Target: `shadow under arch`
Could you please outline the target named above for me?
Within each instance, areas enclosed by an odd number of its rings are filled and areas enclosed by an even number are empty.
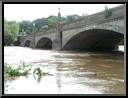
[[[119,33],[121,32],[110,31],[112,30],[96,29],[89,29],[91,30],[87,30],[79,33],[70,38],[67,42],[63,45],[62,50],[113,50],[119,45],[123,44],[124,40],[124,34]]]
[[[30,40],[27,40],[26,42],[25,40],[24,47],[30,47],[31,40],[30,42]]]
[[[38,42],[37,41],[36,48],[41,49],[52,49],[52,40],[46,37],[43,37],[45,38],[41,38]]]

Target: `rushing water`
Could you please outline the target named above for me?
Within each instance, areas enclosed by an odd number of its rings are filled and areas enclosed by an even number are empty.
[[[41,50],[19,47],[4,47],[4,62],[9,64],[12,66],[21,64],[21,62],[25,62],[27,64],[31,64],[34,66],[40,66],[44,72],[48,72],[52,75],[44,75],[41,79],[40,81],[35,80],[32,75],[26,76],[28,77],[21,76],[14,79],[15,80],[8,81],[5,83],[5,87],[4,92],[7,94],[124,94],[124,58],[123,53],[117,52],[86,52],[66,51],[61,51],[45,50]]]

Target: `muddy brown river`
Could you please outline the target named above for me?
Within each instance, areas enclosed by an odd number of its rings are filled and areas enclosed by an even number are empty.
[[[78,51],[80,52],[72,51],[62,51],[44,50],[34,49],[22,47],[4,47],[4,63],[8,63],[12,66],[19,65],[24,62],[26,63],[24,64],[30,64],[33,66],[39,66],[45,73],[49,73],[48,75],[44,75],[40,80],[41,81],[37,81],[31,74],[27,76],[21,76],[9,81],[6,81],[4,86],[4,93],[7,94],[123,94],[125,93],[124,72],[124,56],[123,52],[92,52]]]

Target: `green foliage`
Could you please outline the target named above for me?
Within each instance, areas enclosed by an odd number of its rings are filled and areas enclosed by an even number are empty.
[[[12,68],[14,67],[7,65],[9,64],[4,64],[4,79],[5,81],[10,80],[16,77],[21,76],[25,76],[32,73],[29,72],[32,70],[32,66],[31,65],[27,65],[23,62],[22,66],[18,66],[17,68]],[[45,72],[44,74],[41,69],[38,67],[36,68],[34,68],[33,73],[32,72],[34,79],[35,79],[39,82],[41,79],[43,74],[44,76]]]
[[[33,31],[34,32],[41,32],[41,31],[46,29],[49,28],[56,27],[58,18],[57,16],[50,15],[52,16],[50,16],[46,18],[40,18],[35,20],[31,22],[32,21],[27,21],[25,20],[18,23],[17,23],[14,21],[8,22],[5,18],[4,21],[4,45],[7,45],[8,46],[16,43],[18,38],[18,35],[22,35],[23,31],[26,35],[31,35]],[[63,22],[71,22],[78,18],[80,16],[76,15],[69,15],[65,17],[61,17],[60,20]],[[33,26],[33,23],[35,23],[35,26]]]
[[[112,15],[112,11],[110,9],[109,10],[107,6],[105,6],[105,11],[104,12],[105,18],[107,18],[111,16]]]
[[[67,17],[66,15],[66,20],[67,22],[71,22],[77,19],[78,19],[79,16],[77,15],[68,15]]]
[[[33,72],[33,73],[38,74],[42,74],[42,70],[38,67],[39,68],[35,68]]]
[[[4,45],[9,45],[13,44],[13,42],[17,40],[17,38],[19,31],[19,27],[18,23],[17,23],[14,21],[9,22],[6,20],[4,20]]]
[[[4,23],[4,45],[11,45],[16,43],[18,36],[19,35],[22,35],[23,32],[28,35],[31,35],[33,31],[34,32],[41,32],[41,31],[46,29],[49,28],[56,27],[56,22],[57,24],[58,17],[56,16],[50,15],[52,16],[46,17],[48,18],[43,18],[37,19],[33,21],[32,22],[30,21],[25,21],[25,20],[18,23],[17,23],[14,21],[8,22],[5,18]],[[63,17],[62,16],[60,20],[64,22],[69,22],[73,21],[79,17],[78,15],[69,15],[65,17]],[[33,22],[35,23],[35,26],[33,26]],[[19,33],[20,31],[20,34]]]
[[[45,25],[41,27],[40,31],[48,28],[48,25]]]
[[[47,24],[47,19],[45,18],[39,18],[41,19],[37,19],[33,21],[35,24],[36,29],[37,27],[37,32],[40,32],[45,25],[46,28]]]
[[[5,81],[13,78],[14,77],[20,76],[24,76],[28,75],[31,68],[29,66],[31,65],[25,65],[22,67],[14,68],[8,65],[9,64],[4,64],[4,79]]]
[[[41,79],[43,74],[41,69],[38,67],[34,69],[33,74],[34,78],[36,79],[37,78],[38,83]]]
[[[33,27],[32,22],[28,21],[21,21],[23,22],[19,22],[20,30],[20,32],[25,32],[27,34],[31,34],[33,30]]]
[[[58,19],[56,16],[49,16],[48,19],[48,27],[55,27]]]
[[[58,17],[56,16],[50,15],[52,16],[50,16],[46,18],[40,18],[35,20],[31,22],[29,21],[25,21],[19,22],[20,30],[20,32],[24,32],[22,31],[23,29],[25,33],[26,31],[26,35],[27,34],[31,35],[34,29],[35,32],[39,32],[45,29],[55,27],[58,19]],[[63,21],[70,22],[78,18],[80,16],[76,15],[69,15],[65,17],[61,17],[61,19],[59,20]],[[35,27],[33,27],[32,23],[34,22],[35,23]]]

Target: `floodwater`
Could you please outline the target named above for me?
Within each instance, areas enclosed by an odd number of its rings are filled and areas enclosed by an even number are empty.
[[[86,52],[67,51],[63,51],[43,50],[33,49],[22,47],[4,47],[4,63],[8,63],[12,66],[19,65],[23,62],[25,62],[25,64],[30,64],[33,66],[38,66],[44,71],[42,72],[50,73],[47,75],[43,75],[39,82],[37,79],[33,78],[33,75],[31,74],[25,77],[26,76],[21,76],[9,81],[5,82],[4,93],[7,94],[123,94],[125,93],[124,72],[124,54],[120,52]]]

